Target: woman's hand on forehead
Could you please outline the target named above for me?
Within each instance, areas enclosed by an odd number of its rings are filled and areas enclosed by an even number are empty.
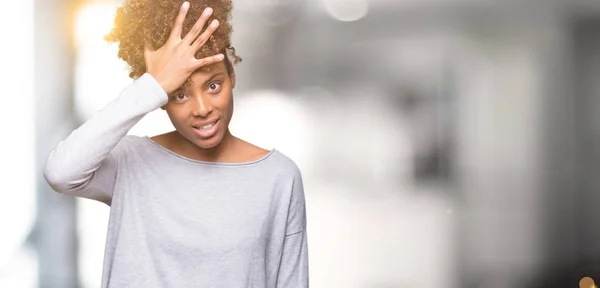
[[[194,71],[213,64],[223,60],[225,55],[219,54],[199,59],[194,58],[196,53],[210,38],[214,32],[219,26],[219,22],[215,18],[207,27],[207,23],[213,11],[210,7],[205,9],[202,14],[187,34],[182,39],[183,24],[189,9],[189,2],[184,2],[176,19],[167,42],[157,50],[153,50],[147,42],[145,46],[144,57],[146,64],[146,70],[148,74],[152,75],[168,95],[182,86]],[[201,32],[206,25],[204,32]]]

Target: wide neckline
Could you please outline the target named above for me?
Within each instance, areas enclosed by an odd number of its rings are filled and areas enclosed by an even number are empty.
[[[152,140],[151,137],[147,135],[143,137],[149,142],[160,150],[185,161],[200,164],[206,165],[223,166],[234,166],[232,167],[241,166],[247,166],[256,164],[262,162],[266,160],[273,154],[277,151],[275,148],[271,149],[268,154],[258,159],[252,161],[244,162],[239,162],[235,163],[231,162],[217,162],[205,161],[189,158],[182,155],[176,153],[166,148]]]

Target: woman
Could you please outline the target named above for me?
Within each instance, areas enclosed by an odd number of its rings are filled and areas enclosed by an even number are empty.
[[[119,56],[129,64],[134,82],[123,90],[119,96],[73,132],[50,153],[44,168],[44,177],[51,187],[60,193],[102,201],[111,207],[101,287],[308,287],[308,257],[306,229],[306,210],[301,173],[293,161],[277,150],[265,150],[233,136],[227,129],[233,113],[232,91],[236,79],[230,59],[239,60],[230,44],[231,27],[229,21],[232,5],[231,1],[198,0],[191,3],[172,0],[128,0],[118,9],[113,30],[106,39],[119,43]],[[165,110],[176,130],[162,135],[139,137],[126,134],[143,116],[159,107]]]

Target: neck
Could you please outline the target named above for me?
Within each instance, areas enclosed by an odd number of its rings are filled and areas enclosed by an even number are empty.
[[[211,148],[203,148],[198,146],[184,137],[177,133],[179,140],[180,140],[178,146],[179,153],[189,158],[201,161],[212,162],[226,162],[226,159],[230,158],[229,156],[235,143],[236,138],[232,135],[228,129],[227,130],[221,142],[215,146]]]

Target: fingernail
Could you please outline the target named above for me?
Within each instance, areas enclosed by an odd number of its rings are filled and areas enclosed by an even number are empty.
[[[185,1],[182,6],[185,10],[186,9],[189,7],[189,2]]]
[[[209,7],[204,10],[204,15],[208,15],[208,14],[212,13],[212,8]]]
[[[211,25],[214,27],[218,27],[219,23],[219,21],[215,19],[216,20],[213,20]]]
[[[224,55],[222,54],[218,54],[217,57],[218,60],[223,60],[224,59]]]

